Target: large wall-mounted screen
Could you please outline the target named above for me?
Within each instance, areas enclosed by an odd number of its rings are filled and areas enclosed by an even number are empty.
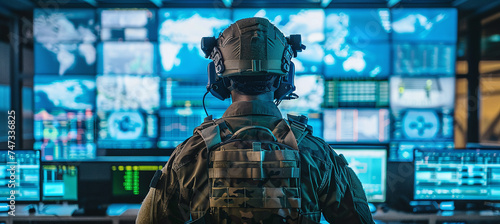
[[[33,128],[34,148],[40,150],[42,161],[56,161],[91,160],[100,156],[120,154],[125,151],[132,154],[139,150],[143,153],[168,153],[193,134],[193,130],[202,123],[207,115],[204,109],[215,118],[220,118],[233,100],[220,101],[207,92],[207,66],[210,61],[201,49],[201,37],[215,37],[237,20],[257,16],[267,18],[287,36],[301,33],[302,43],[308,47],[292,59],[296,68],[295,82],[297,99],[282,101],[279,106],[282,114],[307,115],[314,135],[323,138],[330,144],[390,144],[391,161],[411,161],[413,149],[452,149],[453,135],[457,17],[457,9],[399,8],[330,8],[326,9],[274,8],[166,8],[35,9],[33,26],[34,44],[34,124]]]

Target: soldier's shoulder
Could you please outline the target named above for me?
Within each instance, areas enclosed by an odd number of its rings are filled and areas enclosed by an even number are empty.
[[[329,160],[334,155],[331,153],[334,153],[330,146],[322,139],[310,133],[307,133],[307,134],[300,143],[299,145],[299,149],[304,152],[312,155],[321,159],[322,160]]]
[[[200,159],[201,156],[202,158],[205,152],[206,155],[206,150],[203,150],[206,148],[205,143],[203,139],[200,134],[195,130],[205,128],[200,125],[193,131],[193,135],[177,146],[174,151],[173,156],[175,153],[175,158],[173,158],[172,165],[172,169],[176,170],[180,169],[186,165],[191,163],[195,160]]]

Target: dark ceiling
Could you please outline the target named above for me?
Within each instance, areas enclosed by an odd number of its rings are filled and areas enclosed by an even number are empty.
[[[145,7],[172,7],[193,8],[198,7],[219,8],[223,7],[238,8],[274,8],[278,7],[283,8],[364,8],[387,7],[457,7],[462,17],[473,15],[482,15],[490,13],[493,10],[499,11],[500,4],[500,0],[0,0],[0,14],[9,15],[31,11],[35,7],[55,9],[58,8],[98,8]]]

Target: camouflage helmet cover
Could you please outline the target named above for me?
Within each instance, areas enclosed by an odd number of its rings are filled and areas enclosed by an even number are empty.
[[[231,25],[220,34],[217,40],[217,46],[222,56],[223,63],[225,68],[222,73],[222,77],[237,76],[281,75],[287,74],[288,67],[284,68],[283,63],[290,63],[293,52],[283,33],[266,18],[253,17],[239,20]]]

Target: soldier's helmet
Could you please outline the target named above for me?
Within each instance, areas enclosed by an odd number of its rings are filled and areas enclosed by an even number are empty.
[[[210,57],[215,63],[217,73],[224,77],[276,75],[281,76],[286,75],[289,69],[292,57],[298,52],[306,47],[301,44],[300,35],[293,35],[287,37],[274,25],[267,18],[253,17],[239,20],[232,24],[220,34],[218,38],[211,37],[203,38],[202,43],[202,48],[206,55],[206,57]]]
[[[254,17],[236,21],[236,22],[222,32],[217,41],[217,45],[221,52],[224,59],[224,63],[225,71],[221,74],[225,77],[236,76],[280,75],[286,74],[281,67],[284,50],[288,45],[283,33],[267,19],[263,18]]]

